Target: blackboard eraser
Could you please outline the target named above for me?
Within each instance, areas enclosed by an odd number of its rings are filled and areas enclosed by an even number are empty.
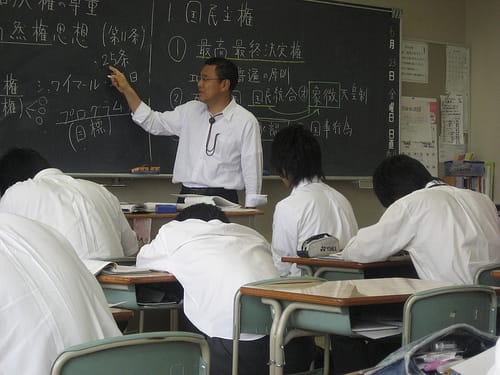
[[[159,174],[160,172],[160,167],[158,166],[138,166],[140,167],[135,167],[131,169],[131,173],[134,174]]]

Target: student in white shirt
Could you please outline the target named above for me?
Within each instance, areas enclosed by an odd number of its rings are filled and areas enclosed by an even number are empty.
[[[495,350],[494,360],[487,374],[488,375],[500,375],[500,338],[496,343],[495,347],[494,352]]]
[[[0,213],[0,278],[1,282],[0,297],[2,304],[0,311],[0,330],[3,334],[0,343],[0,374],[11,374],[47,375],[56,356],[67,347],[98,339],[121,335],[109,309],[100,285],[79,259],[68,241],[57,232],[48,226],[21,216],[7,213]]]
[[[408,251],[418,274],[421,279],[450,281],[459,284],[471,284],[476,270],[483,265],[500,261],[500,233],[498,215],[495,205],[486,195],[470,190],[453,187],[433,178],[427,170],[420,162],[405,155],[397,155],[386,159],[376,169],[373,176],[373,184],[375,192],[382,205],[387,208],[378,223],[359,230],[357,236],[352,239],[343,250],[343,256],[346,261],[369,262],[381,261],[402,250]]]
[[[137,254],[138,248],[136,236],[122,212],[118,199],[104,187],[93,182],[80,179],[75,179],[59,170],[51,167],[48,161],[37,152],[31,149],[15,148],[6,152],[0,160],[0,212],[8,212],[28,217],[51,226],[67,238],[81,259],[127,256]]]
[[[238,202],[237,190],[245,189],[245,207],[253,207],[265,203],[265,199],[260,195],[262,182],[262,149],[259,124],[254,115],[235,102],[232,93],[238,81],[238,67],[226,58],[209,58],[202,69],[198,83],[198,100],[193,100],[178,106],[173,111],[156,112],[143,102],[122,73],[114,67],[109,67],[113,74],[109,76],[112,83],[125,97],[132,112],[132,119],[145,130],[151,134],[168,136],[177,135],[179,139],[173,173],[172,183],[182,183],[181,194],[218,195],[236,203]]]
[[[229,222],[225,214],[216,206],[204,204],[197,204],[188,207],[178,215],[176,219],[162,226],[156,238],[149,244],[142,247],[137,258],[137,266],[172,272],[184,287],[184,313],[193,325],[207,337],[211,352],[211,373],[222,375],[231,373],[233,325],[233,309],[234,297],[240,286],[251,282],[278,277],[278,273],[273,263],[269,243],[257,232],[249,227]],[[239,363],[239,374],[244,375],[250,374],[259,375],[268,372],[267,362],[269,357],[268,344],[269,338],[253,334],[243,333],[241,337]]]
[[[284,184],[290,191],[290,195],[276,204],[273,220],[272,246],[273,258],[281,276],[300,276],[300,271],[295,264],[281,262],[281,258],[296,256],[296,252],[305,240],[312,236],[323,233],[328,233],[338,239],[340,248],[344,247],[352,236],[356,234],[358,227],[357,222],[350,203],[344,196],[326,183],[322,167],[322,157],[319,143],[310,132],[300,125],[291,125],[279,131],[272,143],[271,163],[278,173]]]

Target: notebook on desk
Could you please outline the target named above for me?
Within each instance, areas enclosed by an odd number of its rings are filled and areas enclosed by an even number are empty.
[[[149,273],[152,272],[148,269],[142,268],[138,268],[134,265],[121,265],[109,260],[91,259],[86,259],[82,261],[90,272],[96,276],[100,274],[115,275],[132,275]]]

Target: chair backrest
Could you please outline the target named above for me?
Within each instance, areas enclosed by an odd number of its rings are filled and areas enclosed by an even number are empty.
[[[403,329],[402,340],[403,346],[419,338],[454,324],[461,323],[468,324],[482,331],[495,334],[496,328],[496,313],[497,305],[495,292],[491,287],[474,285],[460,285],[427,290],[415,293],[405,302],[403,314]]]
[[[495,278],[491,276],[491,271],[496,270],[500,270],[500,263],[493,263],[488,265],[480,267],[476,272],[474,278],[474,284],[482,285],[495,286],[500,286],[500,278]]]
[[[97,340],[67,348],[57,357],[52,366],[51,375],[116,374],[124,375],[141,374],[190,374],[194,375],[209,374],[209,349],[208,344],[202,335],[186,332],[169,331],[134,334]]]

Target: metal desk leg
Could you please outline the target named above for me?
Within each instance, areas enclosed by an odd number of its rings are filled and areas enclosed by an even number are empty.
[[[143,332],[144,328],[144,310],[140,309],[142,310],[139,310],[139,323],[138,332],[141,333]]]
[[[340,313],[341,311],[340,307],[321,305],[316,305],[296,302],[290,304],[284,309],[275,332],[274,350],[275,364],[275,371],[272,375],[283,375],[283,369],[284,361],[282,348],[284,347],[285,339],[285,331],[290,317],[294,312],[298,310],[321,311],[335,313]],[[323,370],[323,375],[328,375],[329,371],[328,367]]]
[[[178,308],[174,308],[169,310],[170,318],[170,330],[173,331],[178,331],[179,314],[179,310]]]
[[[269,352],[270,350],[269,359],[269,375],[273,375],[277,373],[276,364],[276,348],[275,350],[276,344],[275,345],[276,337],[276,333],[278,326],[282,313],[282,307],[280,303],[276,300],[265,298],[261,298],[262,303],[266,304],[271,306],[273,314],[273,321],[270,332],[269,337],[270,337],[269,342]]]
[[[241,306],[240,301],[241,297],[241,293],[238,291],[235,297],[233,311],[233,346],[232,369],[232,375],[238,375],[238,369],[239,347],[240,330],[241,322]]]

